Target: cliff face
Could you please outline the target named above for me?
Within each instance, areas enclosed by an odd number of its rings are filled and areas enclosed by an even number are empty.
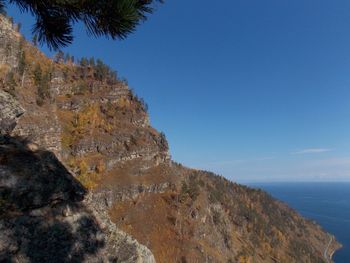
[[[11,132],[15,127],[19,117],[24,113],[24,110],[19,104],[10,94],[5,92],[1,92],[0,95],[0,134],[6,134]]]
[[[60,251],[60,257],[71,263],[75,257],[80,261],[130,262],[327,262],[322,253],[331,238],[319,226],[302,218],[295,212],[263,192],[235,184],[210,173],[188,169],[171,161],[165,136],[150,126],[145,103],[132,93],[125,82],[117,79],[112,71],[100,61],[81,61],[77,66],[69,57],[64,63],[60,56],[54,62],[21,38],[9,21],[1,16],[0,25],[0,69],[0,130],[6,135],[1,137],[0,154],[0,206],[2,213],[0,220],[0,259],[11,259],[33,262],[33,258],[42,262],[54,251]],[[49,234],[30,241],[30,236],[35,232]],[[330,253],[339,247],[338,243],[332,242]],[[50,241],[43,244],[39,242],[42,237]]]
[[[3,65],[7,65],[10,67],[16,67],[18,64],[18,51],[20,43],[19,39],[20,35],[19,34],[15,29],[15,27],[12,22],[8,19],[2,16],[0,16],[0,21],[1,25],[0,32],[0,39],[1,47],[0,52],[1,64]]]
[[[28,141],[3,135],[0,140],[0,262],[146,262],[151,263],[155,261],[151,252],[125,233],[117,229],[113,223],[103,219],[102,214],[97,214],[85,196],[86,190],[67,170],[57,159],[52,152],[36,149]]]

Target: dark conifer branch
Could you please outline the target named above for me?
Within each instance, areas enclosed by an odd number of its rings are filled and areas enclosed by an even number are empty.
[[[147,14],[151,14],[154,9],[154,2],[164,2],[161,0],[108,0],[104,1],[92,0],[51,0],[47,1],[39,0],[7,0],[8,3],[16,4],[22,12],[30,12],[36,18],[36,22],[33,28],[33,34],[37,34],[39,43],[45,43],[52,49],[58,49],[72,43],[73,39],[72,28],[73,24],[77,22],[83,22],[85,25],[89,34],[96,37],[105,36],[115,39],[124,39],[131,33],[135,31],[136,27],[147,18]],[[0,0],[0,11],[5,9],[6,4],[6,0]]]

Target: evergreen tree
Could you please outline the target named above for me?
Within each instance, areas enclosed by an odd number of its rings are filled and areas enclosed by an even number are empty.
[[[60,50],[59,50],[55,56],[54,60],[56,63],[60,63],[64,62],[64,52]]]
[[[33,33],[32,42],[35,47],[37,47],[38,41],[38,36],[36,33],[34,35]]]
[[[83,67],[87,67],[89,64],[89,62],[87,58],[83,57],[82,57],[80,61],[80,66]]]
[[[80,64],[79,73],[80,71],[80,76],[84,81],[87,77],[89,72],[88,65],[89,67],[89,60],[87,58],[83,57],[82,57],[79,64]]]
[[[69,53],[67,53],[65,57],[64,61],[67,63],[71,62],[71,57]]]
[[[19,46],[19,54],[23,52],[26,42],[25,38],[22,36],[20,37]]]
[[[18,69],[17,67],[18,72],[21,76],[23,75],[26,69],[27,65],[27,63],[25,53],[23,50],[22,52],[20,52],[18,63]]]
[[[0,0],[0,11],[5,9],[5,4],[12,3],[16,4],[22,12],[29,12],[35,16],[36,22],[33,28],[33,33],[37,34],[39,43],[46,43],[50,48],[55,49],[70,44],[73,40],[72,24],[76,22],[83,22],[91,35],[98,36],[108,36],[114,39],[123,39],[128,35],[133,32],[140,23],[146,19],[147,15],[153,12],[153,4],[156,2],[162,2],[162,0],[105,0],[101,1],[89,0],[84,1],[78,0],[49,0],[45,1],[37,0]]]
[[[106,65],[101,61],[103,60],[97,59],[95,69],[95,76],[98,80],[103,81],[107,76],[107,69]]]
[[[39,85],[42,79],[42,70],[40,64],[37,64],[34,69],[33,73],[34,79],[34,83],[37,87]]]
[[[20,23],[18,23],[17,26],[16,30],[18,31],[16,32],[20,32],[21,28],[22,28],[22,24]]]
[[[0,1],[0,14],[6,15],[5,7],[4,2],[5,1]]]
[[[43,72],[40,65],[38,63],[35,68],[33,73],[34,77],[34,82],[37,88],[37,97],[36,101],[39,106],[42,106],[44,102],[45,98],[50,98],[49,88],[49,84],[51,79],[51,72],[50,68],[47,72]]]
[[[95,61],[94,57],[91,57],[89,61],[89,65],[92,67],[95,67]]]
[[[115,83],[117,80],[117,71],[111,71],[110,74],[110,79],[112,83],[111,84]]]

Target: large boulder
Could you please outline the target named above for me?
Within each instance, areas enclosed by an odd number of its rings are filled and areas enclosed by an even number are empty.
[[[154,257],[150,250],[125,233],[121,231],[109,220],[107,211],[102,202],[94,202],[88,198],[84,201],[87,191],[61,163],[52,152],[31,147],[31,143],[23,139],[0,135],[0,262],[19,262],[23,263],[44,262],[56,263],[73,262],[80,263],[84,262],[147,263],[155,263]]]

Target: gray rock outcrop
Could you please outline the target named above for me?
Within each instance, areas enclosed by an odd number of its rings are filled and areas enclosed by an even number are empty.
[[[11,132],[15,127],[17,123],[18,119],[24,112],[24,110],[15,99],[13,96],[8,93],[4,91],[0,90],[0,134],[6,134]]]
[[[155,263],[154,256],[148,248],[140,244],[133,238],[116,227],[110,220],[104,203],[93,201],[90,193],[85,199],[87,191],[66,169],[60,162],[53,153],[43,150],[31,150],[27,141],[3,135],[0,139],[0,262],[49,262],[53,263],[64,262],[95,262],[138,263]]]
[[[16,27],[17,27],[10,19],[0,14],[0,63],[9,65],[11,68],[17,67],[18,63],[18,56],[20,41],[19,42],[20,37],[19,33],[16,31]]]

